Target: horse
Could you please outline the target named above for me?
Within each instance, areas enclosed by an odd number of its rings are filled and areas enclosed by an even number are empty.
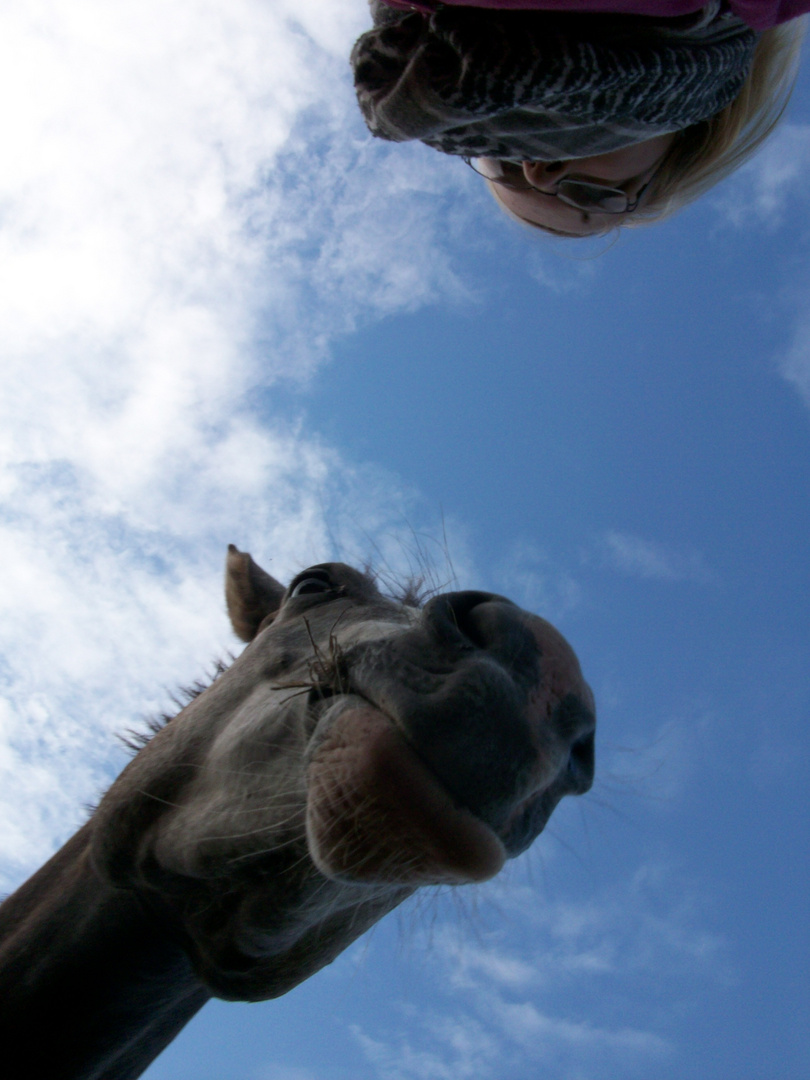
[[[446,592],[425,601],[383,594],[371,574],[337,563],[317,564],[297,574],[286,588],[231,544],[226,562],[226,599],[232,627],[248,647],[142,745],[78,832],[0,907],[0,1038],[9,1077],[47,1076],[51,1080],[129,1080],[139,1076],[210,997],[251,1002],[280,996],[325,966],[363,932],[423,885],[484,882],[532,844],[562,796],[587,792],[594,774],[595,702],[572,649],[555,627],[499,595],[478,591]]]

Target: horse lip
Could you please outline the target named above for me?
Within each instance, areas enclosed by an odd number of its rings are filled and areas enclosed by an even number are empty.
[[[391,770],[393,782],[387,786],[386,795],[408,814],[415,813],[417,819],[431,821],[430,831],[444,849],[455,851],[444,874],[412,883],[456,883],[485,880],[499,871],[507,854],[498,832],[471,809],[460,804],[440,778],[418,752],[394,717],[365,695],[351,691],[340,694],[341,702],[334,704],[333,722],[338,724],[344,712],[352,710],[374,714],[382,720],[394,738],[390,740],[382,729],[378,727],[376,745],[371,748],[372,770],[381,762],[381,772],[386,774]],[[310,768],[318,754],[318,747],[328,740],[333,723],[328,723],[327,730],[309,754]],[[349,877],[359,880],[370,876],[363,868],[353,870]],[[327,876],[342,876],[332,873]]]
[[[396,679],[376,678],[376,671],[365,669],[361,657],[359,664],[348,663],[344,671],[346,685],[343,694],[358,698],[384,715],[433,779],[446,791],[454,806],[469,813],[500,838],[505,820],[513,817],[513,794],[517,795],[511,784],[518,777],[509,777],[506,790],[499,785],[486,803],[464,797],[469,778],[465,775],[469,762],[461,745],[453,746],[459,733],[451,731],[444,745],[447,755],[443,762],[433,761],[429,747],[422,747],[416,736],[430,717],[429,713],[422,717],[418,709],[411,711],[415,702],[418,706],[418,677],[435,679],[440,683],[461,673],[459,662],[472,660],[492,666],[514,687],[514,675],[485,649],[473,648],[473,657],[466,648],[441,669],[416,663],[409,657],[409,667],[414,668],[416,683],[411,685],[407,674]],[[489,708],[475,709],[477,719],[486,725],[491,722]],[[401,696],[395,691],[401,682],[405,693]],[[454,773],[454,764],[457,760],[459,768]]]
[[[333,708],[337,711],[339,707],[350,708],[354,703],[351,699],[357,699],[364,705],[381,714],[389,723],[424,769],[442,789],[457,808],[471,814],[484,825],[491,830],[491,825],[483,820],[474,810],[461,805],[441,778],[419,752],[403,726],[391,712],[367,694],[352,687],[349,689],[337,692],[333,691],[323,699],[331,704],[327,708]],[[341,699],[339,706],[336,702],[335,698]]]
[[[326,709],[321,715],[321,720],[327,711],[335,710],[335,718],[346,708],[350,708],[358,702],[374,710],[383,716],[402,739],[424,768],[447,793],[448,797],[456,804],[456,801],[441,779],[419,753],[406,732],[393,714],[386,708],[375,700],[368,694],[361,691],[351,685],[348,689],[337,691],[330,689],[329,693],[322,696],[322,701],[327,703]]]

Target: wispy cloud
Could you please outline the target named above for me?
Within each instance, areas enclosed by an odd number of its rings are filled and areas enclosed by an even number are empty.
[[[750,230],[754,224],[773,232],[789,221],[791,229],[807,234],[806,200],[806,177],[810,168],[810,124],[785,123],[751,161],[725,183],[714,197],[714,205],[725,220],[736,228]],[[790,316],[793,326],[789,343],[776,359],[776,366],[780,373],[799,394],[806,405],[810,408],[810,321],[807,317],[805,300],[809,283],[806,274],[800,269],[793,277],[792,286],[786,293],[795,310]],[[767,306],[773,308],[772,297]]]
[[[532,985],[542,991],[538,1000],[586,977],[603,989],[618,977],[655,978],[657,972],[690,975],[695,978],[725,979],[729,976],[723,965],[724,941],[705,927],[706,913],[696,884],[679,879],[676,870],[660,862],[643,862],[627,880],[607,884],[588,900],[538,901],[536,884],[492,882],[491,892],[498,909],[524,921],[526,934],[505,941],[494,930],[488,946],[505,959],[517,958],[515,942],[532,941],[534,946],[528,956],[522,948],[521,960],[536,970]],[[455,951],[442,943],[439,953],[451,970],[464,969],[466,948]],[[480,990],[493,986],[490,976],[476,975]],[[500,989],[522,989],[499,983]]]
[[[802,304],[792,335],[792,339],[784,354],[778,360],[778,367],[782,375],[799,394],[806,406],[810,409],[810,321],[804,313]]]
[[[519,540],[512,545],[496,570],[495,576],[496,586],[525,608],[542,614],[553,621],[560,618],[579,605],[582,599],[582,587],[570,571],[548,552],[532,542]]]
[[[508,1002],[494,993],[479,1001],[475,1015],[456,1002],[453,1013],[420,1021],[413,1031],[389,1041],[368,1035],[358,1024],[351,1030],[380,1080],[460,1080],[469,1077],[487,1080],[505,1075],[524,1075],[542,1062],[545,1076],[575,1075],[563,1064],[573,1058],[582,1075],[607,1078],[621,1061],[625,1075],[638,1075],[639,1058],[646,1065],[672,1049],[666,1040],[653,1033],[628,1027],[606,1030],[584,1021],[574,1021],[542,1012],[533,1002]]]
[[[354,1035],[380,1080],[442,1080],[446,1077],[493,1077],[534,1075],[540,1061],[546,1077],[654,1076],[656,1064],[676,1050],[666,1018],[670,1011],[691,1000],[697,987],[728,980],[724,941],[706,928],[707,914],[699,892],[672,869],[660,863],[642,863],[630,878],[602,886],[590,898],[553,900],[538,894],[537,882],[497,879],[481,891],[473,926],[440,920],[432,925],[416,952],[424,959],[419,981],[432,989],[416,1003],[398,1002],[402,1022],[395,1033],[369,1032],[366,1025],[354,1029]],[[631,1023],[622,1004],[634,1001]],[[648,998],[649,1008],[638,1006]]]
[[[493,1075],[492,1066],[497,1057],[498,1043],[474,1018],[468,1016],[461,1019],[444,1017],[423,1026],[428,1030],[415,1039],[403,1035],[391,1043],[371,1037],[357,1025],[352,1026],[351,1031],[381,1080],[471,1080],[479,1078],[486,1080]]]
[[[666,1041],[655,1034],[630,1028],[620,1028],[614,1031],[599,1028],[587,1022],[577,1022],[550,1016],[543,1013],[529,1002],[515,1004],[500,1002],[497,1009],[498,1018],[505,1032],[522,1045],[535,1051],[540,1050],[543,1042],[557,1042],[579,1048],[580,1052],[594,1048],[638,1054],[658,1054],[671,1048]]]
[[[610,531],[605,534],[603,542],[607,560],[614,568],[627,575],[664,581],[693,581],[706,584],[715,580],[715,576],[700,553],[695,551],[687,552],[678,551],[670,547],[627,532]]]
[[[594,239],[589,238],[576,244],[576,251],[572,253],[569,240],[561,241],[559,248],[548,238],[543,245],[552,249],[540,251],[531,249],[527,257],[527,268],[530,275],[541,286],[559,296],[575,292],[588,292],[603,267],[598,258],[616,242],[616,238],[599,237]]]
[[[797,198],[804,199],[806,194],[805,178],[810,161],[810,124],[784,123],[759,153],[726,183],[714,199],[715,206],[734,227],[750,229],[753,219],[768,229],[775,229],[783,223],[791,201]]]

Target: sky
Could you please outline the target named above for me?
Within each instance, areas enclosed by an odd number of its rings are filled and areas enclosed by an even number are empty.
[[[424,147],[372,141],[355,109],[347,53],[368,20],[363,0],[32,1],[0,10],[0,593],[0,889],[12,890],[70,835],[128,758],[116,735],[169,706],[172,692],[239,647],[225,617],[220,575],[228,542],[248,550],[279,579],[331,557],[403,575],[428,558],[437,580],[504,593],[556,623],[576,649],[598,704],[597,782],[585,798],[564,800],[536,845],[487,885],[421,893],[311,980],[277,1002],[208,1005],[144,1075],[156,1080],[804,1080],[810,1074],[808,893],[810,417],[810,80],[806,65],[781,131],[751,165],[667,224],[581,245],[545,239],[502,217],[469,169]]]

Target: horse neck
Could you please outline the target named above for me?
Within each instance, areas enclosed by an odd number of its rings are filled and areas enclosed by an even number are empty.
[[[134,894],[110,887],[95,873],[89,855],[92,821],[79,831],[51,860],[0,907],[0,1040],[6,1062],[18,1061],[19,1074],[7,1073],[8,1078],[40,1076],[55,1080],[128,1080],[138,1077],[211,996],[196,977],[184,951]]]

